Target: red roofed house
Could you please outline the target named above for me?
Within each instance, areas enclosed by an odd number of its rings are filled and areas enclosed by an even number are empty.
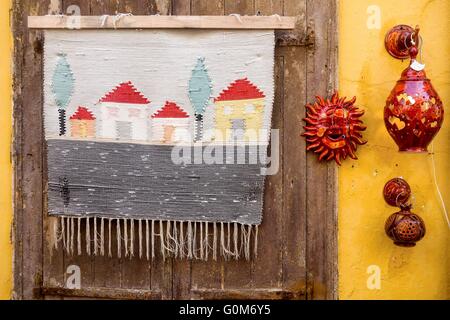
[[[192,140],[189,129],[190,123],[189,115],[180,107],[176,103],[172,102],[166,101],[164,107],[155,112],[151,117],[152,125],[152,141],[170,144],[170,143],[181,142],[189,142]]]
[[[235,81],[229,85],[227,89],[223,90],[218,97],[214,100],[216,108],[216,127],[217,131],[215,141],[232,141],[236,139],[244,141],[258,141],[260,132],[259,131],[263,126],[263,120],[265,108],[265,97],[264,93],[246,78]]]
[[[71,128],[71,137],[87,138],[91,138],[95,137],[95,118],[91,111],[90,111],[85,107],[79,106],[75,113],[71,116],[69,120]]]
[[[101,128],[99,135],[100,138],[119,140],[142,140],[144,141],[148,139],[147,131],[148,114],[150,101],[141,94],[134,86],[131,82],[123,82],[99,100],[102,115]]]

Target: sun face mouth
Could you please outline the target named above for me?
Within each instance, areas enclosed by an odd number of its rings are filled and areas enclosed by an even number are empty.
[[[328,134],[328,138],[332,141],[339,141],[337,140],[345,139],[345,136],[339,133],[330,133],[332,134]]]
[[[338,141],[344,139],[345,139],[345,135],[341,127],[332,127],[330,128],[329,128],[327,133],[326,136],[332,141]]]
[[[324,142],[329,148],[333,149],[342,148],[346,143],[345,141],[346,137],[342,129],[337,127],[332,127],[334,128],[329,128],[324,138]]]

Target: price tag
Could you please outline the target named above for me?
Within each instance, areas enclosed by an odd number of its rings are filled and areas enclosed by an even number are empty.
[[[418,60],[413,60],[410,66],[412,69],[416,71],[420,71],[424,69],[425,65],[426,64],[422,64],[417,61]]]

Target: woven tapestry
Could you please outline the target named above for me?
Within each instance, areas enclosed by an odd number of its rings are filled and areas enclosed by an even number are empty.
[[[274,57],[274,32],[270,30],[231,31],[217,30],[100,30],[74,31],[50,30],[45,32],[44,67],[44,111],[48,174],[48,214],[57,217],[54,228],[55,246],[61,245],[71,254],[130,256],[152,259],[156,256],[194,259],[241,258],[250,259],[257,249],[258,226],[262,220],[264,184],[274,91],[273,77]]]

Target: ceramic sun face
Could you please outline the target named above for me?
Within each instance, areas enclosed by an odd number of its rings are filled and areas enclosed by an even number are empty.
[[[356,98],[346,101],[346,97],[340,99],[337,91],[330,100],[317,96],[315,104],[307,104],[307,117],[303,119],[308,125],[304,126],[305,131],[302,135],[306,137],[307,145],[307,150],[311,150],[319,155],[319,160],[330,160],[334,159],[338,165],[341,165],[341,161],[346,159],[348,155],[351,159],[357,159],[356,152],[357,146],[365,144],[368,141],[363,141],[361,132],[367,129],[360,118],[365,112],[354,105]]]

